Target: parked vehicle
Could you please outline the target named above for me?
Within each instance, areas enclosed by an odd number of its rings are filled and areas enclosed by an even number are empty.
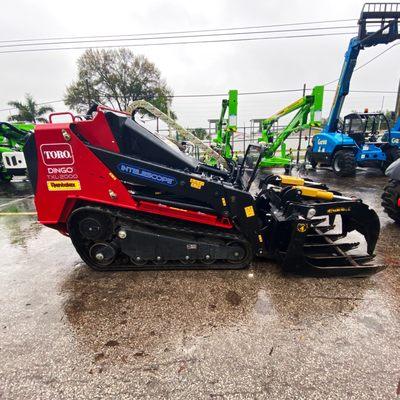
[[[376,132],[374,127],[368,135],[369,120],[378,118],[378,114],[365,115],[365,113],[357,114],[353,113],[345,117],[344,129],[340,128],[339,118],[345,98],[349,92],[350,82],[360,51],[368,47],[372,47],[381,44],[387,44],[400,38],[399,28],[400,8],[400,3],[366,3],[363,8],[358,22],[359,26],[358,37],[351,38],[345,57],[334,100],[327,123],[322,132],[313,137],[312,146],[308,149],[307,158],[314,167],[318,163],[330,166],[336,174],[343,177],[355,174],[357,166],[363,167],[367,164],[382,169],[398,158],[398,145],[388,141],[385,145],[369,140],[368,136],[372,137]],[[357,123],[365,125],[359,129],[353,129]]]
[[[385,187],[382,196],[382,205],[385,211],[389,217],[393,219],[396,223],[400,224],[400,159],[390,165],[388,169],[386,170],[386,174],[389,178],[389,182]]]
[[[258,190],[250,190],[266,148],[259,145],[249,145],[241,164],[232,164],[229,171],[207,165],[164,143],[160,138],[131,119],[129,115],[99,106],[91,119],[81,120],[75,118],[69,123],[48,124],[38,125],[28,140],[24,149],[40,222],[69,236],[77,251],[85,262],[94,269],[114,271],[123,269],[142,270],[146,268],[244,268],[256,257],[274,258],[282,264],[285,270],[307,274],[366,276],[378,271],[382,268],[371,263],[380,228],[378,215],[359,199],[344,196],[337,191],[329,191],[325,185],[304,179],[281,175],[269,175],[262,180]],[[367,253],[348,252],[358,248],[358,242],[344,240],[347,234],[356,230],[366,239]],[[335,227],[335,220],[340,220],[340,232]]]
[[[0,122],[0,151],[1,155],[0,164],[0,182],[10,182],[14,176],[22,176],[26,174],[26,163],[23,151],[22,151],[29,132],[33,131],[34,127],[34,124],[28,123],[16,123]]]

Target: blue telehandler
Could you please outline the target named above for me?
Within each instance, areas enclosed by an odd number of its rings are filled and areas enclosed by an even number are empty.
[[[400,10],[400,3],[365,3],[358,22],[359,28],[358,35],[351,39],[347,50],[345,54],[345,58],[329,117],[323,130],[313,137],[312,145],[307,148],[306,158],[314,168],[318,163],[330,166],[336,174],[343,177],[354,175],[357,167],[377,167],[383,171],[395,160],[400,157],[399,143],[393,144],[389,124],[384,114],[378,113],[353,113],[346,116],[342,124],[339,119],[345,98],[348,93],[351,79],[359,53],[363,49],[381,44],[387,44],[400,38],[399,28]],[[383,121],[388,128],[387,140],[383,142],[380,133]]]
[[[400,116],[399,116],[393,127],[391,131],[391,143],[396,145],[399,146],[400,146]]]

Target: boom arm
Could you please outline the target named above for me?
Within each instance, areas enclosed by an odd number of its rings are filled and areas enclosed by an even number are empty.
[[[220,165],[227,166],[225,159],[222,157],[214,150],[201,141],[200,139],[184,128],[171,118],[160,110],[148,102],[144,100],[138,100],[132,102],[128,107],[126,111],[131,114],[134,110],[139,109],[144,109],[156,117],[159,118],[169,126],[176,130],[181,136],[187,140],[189,140],[197,146],[203,151],[205,156],[213,157]]]
[[[308,128],[312,126],[321,126],[321,113],[323,100],[324,86],[317,86],[314,87],[311,95],[305,96],[279,111],[277,113],[263,121],[263,129],[261,141],[264,141],[268,143],[269,133],[273,123],[277,122],[280,118],[297,110],[299,110],[290,122],[277,136],[273,142],[269,144],[265,153],[265,157],[272,157],[285,140],[294,132],[299,130]]]
[[[350,81],[355,67],[360,50],[380,44],[387,44],[400,38],[399,31],[400,3],[366,3],[363,8],[358,22],[359,28],[358,36],[351,39],[346,53],[343,65],[329,117],[325,127],[324,132],[333,132],[337,131],[339,118],[345,98],[349,92]],[[368,25],[375,27],[375,31],[368,31]],[[376,31],[377,25],[381,27]]]
[[[228,99],[222,99],[222,107],[220,117],[217,124],[217,137],[213,140],[220,148],[222,156],[226,159],[231,159],[233,154],[232,155],[231,137],[232,133],[237,131],[237,106],[238,90],[230,90]],[[227,125],[224,130],[224,124],[225,114],[228,109],[228,118]]]

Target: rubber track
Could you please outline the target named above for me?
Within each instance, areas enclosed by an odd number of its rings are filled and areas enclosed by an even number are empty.
[[[235,234],[210,227],[205,227],[199,224],[193,224],[170,219],[166,219],[156,216],[122,212],[118,209],[99,206],[84,206],[77,209],[71,214],[71,218],[78,213],[85,212],[94,212],[106,214],[114,220],[114,226],[118,224],[118,220],[126,223],[145,226],[157,229],[163,229],[180,233],[206,237],[224,240],[226,243],[233,241],[242,243],[247,252],[247,256],[242,263],[218,263],[218,260],[212,264],[202,263],[192,263],[184,264],[181,262],[172,261],[166,264],[149,264],[142,265],[128,264],[104,266],[100,267],[92,263],[88,256],[82,253],[79,248],[79,243],[75,243],[73,236],[71,239],[76,249],[86,263],[92,268],[101,271],[136,270],[136,271],[153,270],[182,269],[243,269],[249,265],[253,257],[250,243],[245,239],[243,235]]]

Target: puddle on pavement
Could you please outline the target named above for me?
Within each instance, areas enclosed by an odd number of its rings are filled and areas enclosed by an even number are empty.
[[[319,279],[284,276],[278,267],[258,263],[251,270],[231,271],[186,271],[101,273],[92,271],[82,265],[77,266],[61,285],[61,293],[64,298],[64,310],[66,318],[78,341],[96,353],[111,351],[133,357],[139,352],[143,355],[165,352],[184,346],[190,341],[241,330],[240,328],[270,331],[270,327],[274,325],[274,330],[295,331],[306,329],[317,323],[327,326],[353,314],[363,301],[366,292],[373,290],[375,283],[370,279]]]
[[[270,335],[311,330],[316,336],[340,326],[356,333],[363,327],[378,334],[382,328],[379,318],[399,318],[400,302],[400,269],[394,268],[399,249],[400,228],[385,221],[377,251],[385,254],[387,263],[393,266],[388,270],[368,279],[320,279],[285,276],[275,264],[257,263],[250,270],[232,271],[158,271],[102,273],[92,271],[81,262],[69,270],[59,268],[56,292],[62,299],[62,321],[84,352],[94,352],[95,361],[101,361],[113,353],[118,361],[127,362],[152,354],[167,353],[176,348],[183,348],[192,341],[233,332],[248,335],[255,331]],[[364,190],[363,199],[373,207],[380,202],[380,191],[385,182],[384,178],[365,175],[365,187],[354,189],[355,181],[346,182],[331,176],[326,180],[327,172],[319,171],[311,177],[317,181],[324,181],[346,193],[359,195]],[[29,239],[37,235],[42,227],[35,222],[37,217],[13,217],[0,217],[0,228],[6,240],[23,247]],[[31,199],[11,205],[11,211],[32,211],[33,204]],[[30,268],[40,268],[42,261],[34,259]],[[370,192],[366,189],[368,181],[373,187]]]
[[[0,184],[0,209],[2,204],[6,203],[13,200],[24,198],[28,196],[32,195],[32,190],[31,186],[29,182],[24,180],[20,180],[16,181],[12,181],[11,183],[4,183]]]
[[[8,216],[0,221],[0,227],[6,234],[11,245],[14,245],[25,248],[28,242],[31,238],[36,236],[42,230],[42,226],[38,223],[35,216],[25,216],[22,220],[22,217],[16,216]]]
[[[43,227],[38,223],[36,215],[25,215],[24,212],[31,212],[35,210],[32,197],[10,205],[1,209],[0,212],[9,213],[15,213],[15,215],[0,215],[0,229],[3,237],[2,241],[7,241],[12,245],[16,245],[24,247],[26,246],[27,241],[38,234]]]
[[[215,329],[239,323],[250,315],[256,301],[257,292],[254,280],[247,277],[249,270],[235,271],[168,271],[162,272],[150,271],[142,272],[102,273],[91,271],[85,266],[78,266],[65,281],[62,285],[61,292],[65,298],[64,311],[72,327],[83,341],[97,351],[105,346],[109,340],[116,340],[121,346],[139,349],[159,347],[161,350],[176,345],[176,341],[183,340],[188,337],[208,335]]]

